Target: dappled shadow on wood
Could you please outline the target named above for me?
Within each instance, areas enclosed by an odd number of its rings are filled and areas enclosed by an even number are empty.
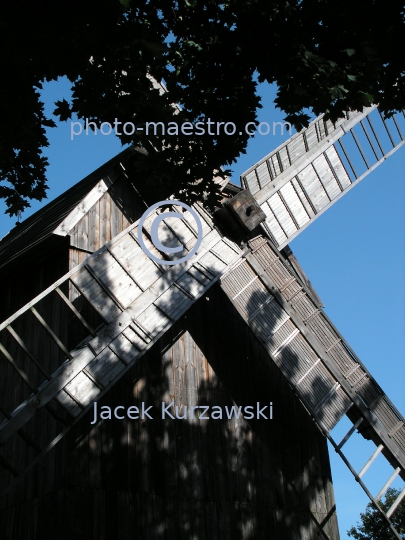
[[[182,292],[161,301],[152,321],[144,320],[144,327],[156,333],[166,328],[165,335],[98,401],[98,412],[103,406],[109,408],[139,406],[152,407],[152,419],[104,419],[92,425],[93,409],[88,413],[48,456],[33,469],[18,490],[11,492],[1,519],[13,539],[51,539],[58,523],[66,523],[58,538],[118,538],[207,540],[212,538],[292,540],[325,538],[338,539],[326,443],[307,413],[266,351],[268,345],[279,346],[271,342],[280,322],[280,314],[266,312],[266,319],[253,321],[254,316],[268,297],[253,292],[245,308],[253,331],[248,328],[227,297],[218,287],[213,287],[168,330],[170,320],[189,306],[189,298]],[[223,412],[222,419],[176,418],[161,419],[161,403],[178,405],[181,417],[185,406],[220,407]],[[257,415],[257,403],[264,414],[260,419],[226,418],[226,408],[251,406]],[[299,359],[292,347],[286,346],[280,352],[280,359],[289,363],[292,376],[299,371]],[[15,523],[25,513],[34,524],[33,528],[16,528]],[[118,287],[116,277],[106,272],[103,279],[110,290]],[[170,272],[165,272],[160,282],[163,287],[171,282]],[[100,374],[91,364],[86,369],[96,381]],[[22,495],[25,485],[31,494],[28,501]],[[205,271],[213,277],[218,269],[208,267]],[[273,407],[273,418],[269,419],[270,403]]]
[[[36,499],[36,503],[13,508],[14,516],[23,511],[30,516],[35,515],[35,536],[17,534],[15,538],[51,538],[59,523],[66,523],[58,532],[58,538],[153,539],[268,539],[272,540],[338,538],[326,443],[274,364],[220,289],[214,288],[193,307],[98,403],[98,408],[146,404],[152,407],[153,420],[105,419],[92,426],[92,411],[86,416],[50,455],[45,468],[52,465],[56,472],[53,490]],[[215,406],[226,407],[274,403],[273,420],[213,419],[161,419],[161,402],[176,402],[182,415],[185,405]]]

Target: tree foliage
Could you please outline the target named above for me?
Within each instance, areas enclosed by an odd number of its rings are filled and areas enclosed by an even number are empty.
[[[362,524],[352,528],[348,531],[348,535],[358,540],[387,540],[396,539],[388,524],[376,508],[369,502],[365,512],[360,514]],[[395,528],[401,537],[405,538],[405,500],[403,499],[392,516],[391,520]],[[380,505],[384,512],[387,512],[399,494],[398,490],[391,488],[387,490],[385,501],[381,501]]]
[[[257,80],[278,84],[276,105],[286,113],[286,119],[299,128],[308,122],[307,108],[318,114],[325,111],[333,121],[346,110],[357,109],[377,102],[387,114],[405,107],[404,7],[402,1],[364,0],[236,0],[221,2],[213,0],[74,0],[57,2],[20,0],[3,2],[0,7],[0,38],[3,52],[0,63],[3,82],[0,88],[0,197],[5,198],[9,214],[14,215],[28,206],[30,197],[40,200],[46,195],[46,158],[41,151],[48,145],[45,128],[56,124],[45,116],[39,93],[44,82],[67,76],[71,82],[73,99],[56,102],[55,116],[66,121],[75,114],[81,119],[87,118],[99,125],[103,122],[131,122],[141,127],[147,122],[196,122],[211,119],[217,122],[233,122],[239,127],[233,137],[222,134],[191,137],[183,135],[147,136],[140,131],[120,136],[121,142],[144,146],[148,154],[133,164],[148,180],[147,188],[175,194],[189,202],[205,197],[208,205],[214,205],[218,195],[213,178],[245,151],[249,136],[243,128],[247,122],[257,122],[256,112],[261,102],[256,93]],[[148,74],[166,83],[168,92],[161,95],[153,86]],[[180,103],[182,112],[174,116],[173,103]]]

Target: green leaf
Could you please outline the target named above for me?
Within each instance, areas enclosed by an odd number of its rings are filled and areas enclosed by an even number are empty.
[[[349,57],[355,54],[355,49],[349,48],[342,51],[345,52],[346,52]]]

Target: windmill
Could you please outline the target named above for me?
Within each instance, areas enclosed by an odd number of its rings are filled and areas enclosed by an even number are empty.
[[[227,381],[232,400],[250,405],[241,384],[259,384],[261,375],[284,385],[285,403],[299,403],[299,410],[290,413],[328,439],[375,505],[397,475],[405,479],[405,426],[403,418],[323,311],[320,301],[287,244],[291,240],[404,143],[400,114],[386,121],[375,106],[360,112],[351,113],[334,124],[320,117],[241,175],[244,190],[224,185],[224,207],[212,216],[199,205],[193,206],[202,227],[202,242],[196,253],[182,264],[164,265],[165,256],[153,244],[152,224],[158,215],[158,208],[144,214],[143,229],[139,231],[139,219],[145,210],[129,165],[134,152],[125,151],[11,232],[0,244],[3,272],[12,284],[5,305],[17,307],[0,326],[0,340],[2,393],[0,435],[2,522],[10,538],[31,538],[18,522],[27,510],[34,521],[49,512],[55,480],[66,463],[66,442],[73,431],[76,453],[83,439],[90,447],[104,447],[105,431],[95,441],[83,433],[84,418],[88,425],[96,403],[128,391],[122,381],[137,380],[132,394],[140,401],[146,386],[134,373],[147,357],[153,364],[157,343],[163,359],[176,345],[176,332],[188,317],[191,325],[180,339],[181,347],[170,361],[180,358],[176,369],[169,370],[173,379],[163,390],[161,379],[150,386],[169,403],[184,405],[190,397],[200,403],[196,385],[211,379],[201,358],[211,359],[220,380]],[[248,469],[259,458],[245,456],[249,438],[261,449],[262,428],[255,423],[251,431],[233,417],[230,422],[238,434],[233,442],[221,435],[230,462],[229,479],[238,472],[238,488],[233,487],[239,516],[247,512],[241,527],[245,538],[265,538],[255,527],[263,519],[254,514],[261,504],[274,506],[274,521],[268,530],[282,538],[317,537],[338,538],[324,441],[319,447],[315,470],[305,479],[306,469],[302,466],[296,478],[291,472],[295,442],[288,445],[279,488],[265,495],[265,482],[276,477],[264,458],[255,470],[263,478],[256,503],[240,499],[252,490]],[[188,509],[178,510],[179,520],[194,515],[185,525],[172,525],[186,537],[193,537],[188,527],[195,527],[194,537],[232,536],[232,524],[220,521],[219,508],[230,522],[233,513],[208,504],[221,499],[222,469],[202,460],[203,466],[195,463],[167,483],[166,494],[182,486],[187,491]],[[169,528],[173,499],[164,499],[167,506],[162,512],[160,494],[153,491],[152,457],[142,453],[152,436],[139,421],[135,450],[142,465],[138,480],[148,497],[131,502],[133,484],[120,499],[123,508],[139,508],[167,520],[150,537],[163,538]],[[185,212],[182,220],[165,219],[161,225],[164,246],[183,245],[186,254],[193,249],[199,232],[191,212]],[[356,431],[377,445],[373,456],[364,456],[364,467],[356,472],[344,454],[344,445]],[[392,467],[392,474],[377,496],[372,495],[363,481],[364,473],[381,453]],[[92,504],[105,503],[109,489],[101,492],[100,459],[94,467],[92,449],[86,461],[86,483],[80,489],[92,489]],[[160,440],[160,449],[167,458],[161,474],[171,479],[170,428]],[[304,508],[305,492],[319,489],[324,501],[322,509]],[[331,431],[346,415],[354,425],[341,441],[334,441]],[[280,514],[283,504],[273,500],[274,493],[284,493],[299,518]],[[405,489],[384,517],[398,539],[390,518],[404,496]],[[75,489],[73,508],[81,507],[89,499]],[[27,265],[34,258],[43,262],[30,274],[29,266],[21,269],[22,260]],[[143,518],[141,538],[147,537],[146,529],[152,526],[153,518]],[[114,413],[118,421],[125,407],[116,399]],[[187,451],[187,443],[176,443],[176,454]],[[232,351],[231,367],[219,359]],[[159,262],[147,255],[139,243],[141,234],[146,248]],[[191,512],[192,504],[207,504],[206,508]],[[302,460],[314,450],[300,448]],[[191,417],[191,434],[200,420]],[[256,364],[266,364],[266,372],[256,371]],[[201,448],[210,441],[199,433]],[[176,504],[186,504],[176,490]],[[207,392],[216,395],[217,389],[212,383]],[[228,317],[238,330],[234,337]],[[310,442],[318,441],[316,433],[311,432]],[[238,377],[232,375],[232,361]],[[201,350],[197,355],[193,340]],[[194,355],[195,365],[187,361]]]

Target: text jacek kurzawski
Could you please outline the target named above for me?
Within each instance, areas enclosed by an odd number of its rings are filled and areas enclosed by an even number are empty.
[[[248,420],[252,419],[273,420],[273,402],[264,405],[257,401],[255,405],[241,406],[234,405],[230,406],[207,406],[203,405],[193,406],[178,406],[173,402],[167,403],[162,401],[159,412],[156,411],[157,407],[147,406],[143,401],[137,406],[134,405],[127,407],[120,405],[113,407],[105,405],[99,407],[97,402],[93,403],[93,420],[90,424],[95,424],[99,419],[104,420],[116,419],[121,420],[127,418],[131,420],[146,419],[152,420],[157,417],[164,419],[192,420],[194,418],[201,420],[239,419],[242,415],[244,419]]]

